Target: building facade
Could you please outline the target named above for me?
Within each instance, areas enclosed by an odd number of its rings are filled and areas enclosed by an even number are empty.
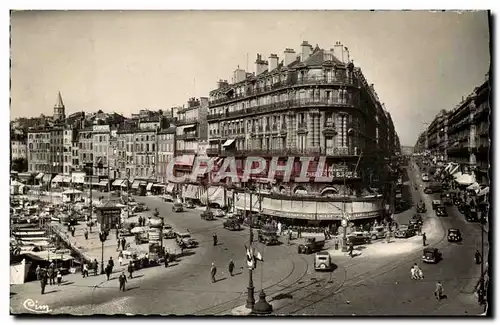
[[[28,171],[34,173],[38,172],[41,173],[50,173],[52,168],[51,159],[51,131],[48,127],[44,129],[40,128],[38,129],[33,129],[28,131],[27,145],[28,151]]]
[[[14,134],[11,136],[10,143],[10,154],[11,160],[22,159],[27,159],[27,140],[26,135],[20,135]]]
[[[168,164],[174,159],[176,150],[176,126],[172,126],[167,129],[160,130],[157,135],[158,141],[158,156],[157,171],[156,173],[158,182],[165,184],[167,184],[169,179],[168,174]]]
[[[92,161],[93,165],[93,175],[101,177],[109,177],[108,173],[110,165],[109,164],[110,131],[110,125],[94,125],[92,129],[92,149],[93,157]]]
[[[288,156],[296,156],[291,179],[297,177],[301,169],[299,157],[304,156],[314,157],[308,173],[315,176],[319,157],[324,155],[327,159],[323,176],[333,176],[333,183],[311,183],[282,182],[277,174],[277,180],[265,180],[266,170],[259,179],[263,182],[262,188],[273,189],[287,195],[289,200],[302,200],[304,196],[315,197],[325,196],[358,198],[369,193],[370,187],[379,187],[383,193],[388,178],[385,158],[394,155],[399,149],[399,141],[390,115],[379,100],[372,84],[368,84],[361,70],[350,61],[348,49],[338,42],[333,49],[327,50],[313,47],[304,41],[298,56],[293,49],[286,49],[281,62],[276,54],[271,54],[268,61],[263,61],[261,54],[257,55],[255,73],[249,73],[239,68],[234,71],[234,83],[219,81],[217,89],[210,92],[208,123],[208,154],[212,156],[237,156],[237,168],[241,171],[242,161],[245,157],[255,155],[266,157],[280,156],[280,163],[284,163]],[[358,218],[381,216],[383,205],[381,200],[373,204],[371,212],[364,211]],[[327,214],[326,219],[339,219],[341,214]],[[314,218],[311,210],[306,218]]]
[[[78,135],[78,146],[79,144],[78,157],[80,170],[84,171],[84,167],[88,164],[93,164],[94,159],[93,146],[93,131],[92,127],[86,127],[79,130]]]

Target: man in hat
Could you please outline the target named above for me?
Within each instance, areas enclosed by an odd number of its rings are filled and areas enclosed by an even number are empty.
[[[212,283],[215,283],[216,282],[215,278],[217,270],[216,265],[215,267],[214,261],[211,266],[211,270],[210,271],[211,275]]]

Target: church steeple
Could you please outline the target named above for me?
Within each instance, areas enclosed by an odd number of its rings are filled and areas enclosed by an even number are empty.
[[[54,121],[60,120],[64,120],[65,118],[65,107],[62,98],[61,93],[59,90],[56,103],[54,106],[54,112],[53,117]]]

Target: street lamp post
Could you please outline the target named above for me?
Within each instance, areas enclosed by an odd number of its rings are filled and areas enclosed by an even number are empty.
[[[253,266],[249,268],[249,281],[247,289],[247,297],[246,308],[253,310],[253,309],[255,305],[254,290],[253,281]],[[252,193],[250,188],[248,188],[250,195],[250,214],[248,218],[250,227],[249,228],[250,232],[249,237],[249,249],[251,249],[253,241],[253,217],[251,211],[252,213]],[[246,188],[245,190],[245,195],[246,193]]]
[[[99,234],[99,238],[101,242],[101,274],[103,274],[105,273],[104,268],[104,256],[103,258],[104,242],[106,241],[107,237],[106,233],[103,231],[102,226],[102,222],[101,224],[101,230]]]

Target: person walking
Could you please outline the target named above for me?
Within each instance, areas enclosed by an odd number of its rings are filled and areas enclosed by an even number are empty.
[[[426,233],[424,233],[426,232],[422,233],[422,238],[424,248],[426,245]]]
[[[114,262],[112,258],[111,256],[108,262],[108,265],[110,265],[111,273],[112,273],[114,266]]]
[[[231,277],[233,276],[234,267],[235,267],[233,260],[231,259],[229,263],[228,269]]]
[[[75,235],[75,228],[72,224],[71,228],[71,232],[73,238]]]
[[[108,264],[105,269],[105,273],[107,278],[107,281],[109,281],[112,270],[112,269],[111,265]]]
[[[121,291],[125,291],[125,283],[127,283],[127,280],[125,275],[123,271],[120,275],[118,281],[119,279],[119,290]]]
[[[125,247],[127,242],[125,238],[123,236],[121,239],[121,244],[122,250],[125,250]]]
[[[45,288],[47,284],[47,278],[48,276],[46,271],[44,270],[46,269],[42,269],[40,273],[40,278],[41,292],[42,296],[45,292]]]
[[[87,262],[84,262],[82,269],[82,275],[84,279],[87,275],[88,278],[88,267]]]
[[[352,242],[350,242],[349,245],[349,254],[352,259],[354,256],[353,252],[354,248],[354,246]]]
[[[87,229],[87,227],[84,232],[84,236],[87,241],[88,239],[88,237],[89,233]]]
[[[96,276],[98,271],[98,266],[99,264],[97,260],[95,258],[92,265],[92,267],[94,271],[94,276]]]
[[[41,270],[40,265],[37,265],[35,272],[36,276],[36,279],[39,280],[40,280],[40,274]]]
[[[62,282],[62,274],[60,270],[57,270],[57,282],[58,286],[60,286]]]
[[[123,251],[120,251],[118,255],[119,266],[122,266],[123,260]]]
[[[131,279],[133,278],[133,274],[134,268],[131,260],[128,265],[127,270],[129,274],[129,278]]]
[[[214,232],[213,237],[213,246],[217,246],[218,239],[216,234]]]
[[[121,244],[120,239],[117,239],[117,249],[115,250],[119,251],[120,250],[120,246]]]
[[[437,300],[439,301],[443,298],[443,294],[444,290],[442,285],[440,281],[439,280],[436,284],[436,288],[434,294]]]
[[[217,272],[217,269],[214,263],[212,263],[210,272],[211,276],[212,283],[215,283],[216,281],[215,277]]]
[[[49,282],[49,286],[50,285],[56,284],[54,282],[54,269],[49,266],[49,267],[47,271],[47,277]]]

